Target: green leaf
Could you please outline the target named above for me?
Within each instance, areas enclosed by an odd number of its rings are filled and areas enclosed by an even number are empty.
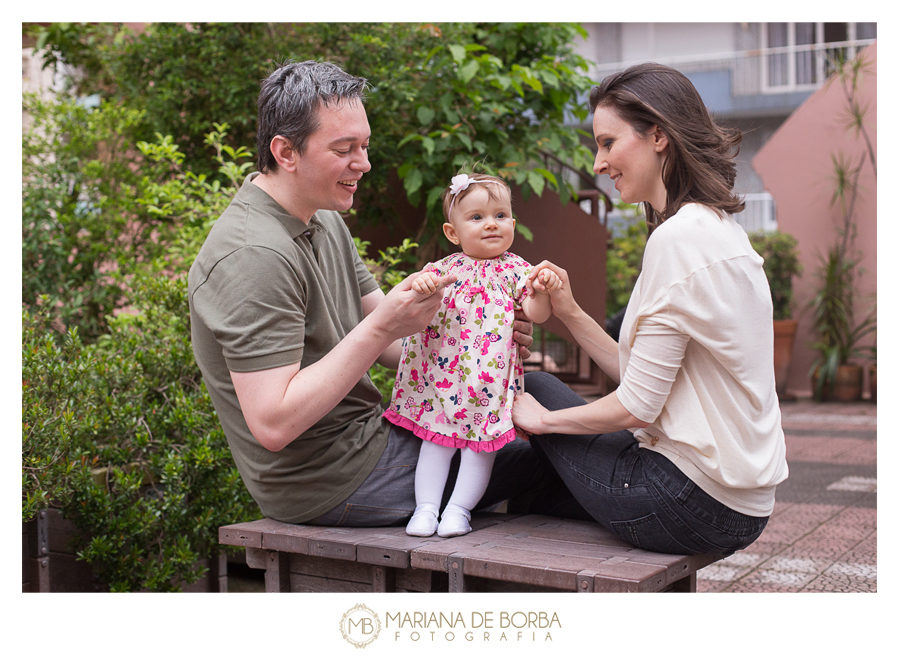
[[[430,123],[434,118],[436,114],[434,110],[429,107],[424,105],[420,105],[417,110],[417,117],[419,121],[422,125],[426,125]]]
[[[521,234],[523,238],[530,242],[533,242],[533,232],[526,226],[522,224],[517,222],[516,227],[517,232]]]
[[[421,187],[423,182],[423,177],[422,172],[418,169],[413,169],[409,171],[404,179],[404,187],[408,195],[411,195],[418,191]]]
[[[477,73],[479,69],[479,61],[473,60],[468,63],[461,68],[458,73],[458,77],[464,84],[468,84]]]
[[[528,172],[527,177],[528,182],[531,187],[538,196],[541,196],[545,185],[545,180],[543,176],[536,171],[533,170]]]
[[[466,47],[454,44],[448,46],[454,61],[458,64],[462,63],[466,56]]]
[[[540,174],[555,187],[559,188],[558,187],[558,183],[556,177],[553,173],[546,169],[542,168],[535,168],[534,171]]]

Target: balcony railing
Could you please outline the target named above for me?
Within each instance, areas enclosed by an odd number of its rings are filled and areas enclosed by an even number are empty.
[[[850,41],[780,47],[690,56],[654,58],[655,62],[675,68],[685,74],[719,71],[730,72],[732,96],[741,96],[815,90],[822,86],[834,69],[837,61],[850,61],[858,51],[875,42],[875,38]],[[609,75],[646,60],[626,61],[628,62],[598,63],[589,73],[590,77],[598,81]]]
[[[765,192],[751,193],[743,195],[746,210],[735,216],[735,220],[749,233],[755,231],[762,230],[769,231],[777,229],[777,224],[774,200],[770,193]]]

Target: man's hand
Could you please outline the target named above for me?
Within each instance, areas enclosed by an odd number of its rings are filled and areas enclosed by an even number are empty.
[[[531,356],[530,347],[533,343],[533,323],[529,320],[521,309],[515,311],[515,315],[513,339],[519,346],[519,353],[523,361],[527,360]]]
[[[411,285],[412,289],[421,294],[425,295],[434,293],[440,283],[441,279],[435,272],[423,272],[413,280]]]
[[[422,273],[414,273],[393,288],[378,304],[369,317],[377,326],[395,339],[406,337],[424,329],[429,323],[440,306],[444,288],[457,280],[453,274],[426,279],[431,282],[427,287],[431,292],[418,292],[413,286],[414,282],[422,283]]]

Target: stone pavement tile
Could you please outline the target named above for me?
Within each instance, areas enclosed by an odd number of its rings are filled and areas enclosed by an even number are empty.
[[[736,581],[747,574],[770,557],[769,555],[741,551],[704,568],[698,572],[698,579],[723,582]]]
[[[765,537],[765,532],[762,537],[753,543],[749,549],[756,553],[771,556],[781,553],[791,546],[786,542],[768,541]]]
[[[811,533],[794,543],[779,555],[787,557],[837,561],[859,544],[860,540],[836,537],[820,533]]]
[[[834,456],[834,463],[853,465],[875,465],[877,462],[877,443],[874,441],[855,441],[854,445],[849,450]]]
[[[796,591],[801,590],[816,578],[819,574],[802,571],[787,571],[775,569],[759,569],[741,579],[736,585],[756,588],[748,591],[770,591],[762,587],[771,587],[786,588]]]
[[[870,536],[862,541],[841,557],[841,561],[851,563],[871,564],[873,565],[877,564],[877,540],[876,533],[874,530]]]
[[[868,508],[848,507],[840,512],[834,517],[828,521],[828,527],[838,529],[842,536],[851,536],[866,537],[873,531],[877,530],[877,509]]]
[[[765,582],[760,580],[749,582],[745,579],[732,584],[723,591],[729,593],[796,593],[802,591],[802,587],[781,584],[772,582]]]
[[[877,591],[877,569],[875,565],[839,562],[833,565],[807,586],[807,591],[838,592],[858,592],[873,593]]]
[[[792,419],[800,419],[808,422],[817,421],[821,422],[825,418],[847,419],[851,418],[857,422],[867,422],[863,419],[869,419],[869,422],[874,422],[877,417],[877,405],[867,401],[852,403],[820,403],[808,398],[792,402],[782,402],[780,406],[783,418]]]
[[[872,465],[876,463],[877,447],[874,441],[864,441],[857,439],[811,436],[805,437],[787,436],[786,441],[786,455],[788,462],[811,462],[831,464],[866,465]]]
[[[783,513],[798,503],[788,501],[784,501],[776,499],[774,508],[770,518],[777,516]]]
[[[816,559],[805,557],[792,557],[788,555],[778,555],[768,560],[760,567],[759,571],[775,571],[818,575],[824,572],[834,564],[833,560],[827,559]]]
[[[719,581],[703,579],[698,574],[697,587],[697,593],[714,593],[721,592],[733,584],[728,581]]]
[[[837,514],[843,508],[827,505],[796,504],[779,515],[770,518],[760,538],[765,541],[774,542],[792,543],[800,539]]]
[[[849,436],[861,439],[874,439],[877,435],[877,426],[874,418],[865,418],[859,419],[850,417],[844,418],[823,418],[821,422],[798,421],[797,419],[787,419],[782,421],[782,427],[787,435],[794,432],[801,434],[808,434],[820,431],[827,436],[834,436],[841,433],[845,433]]]
[[[852,505],[874,507],[876,502],[871,492],[856,490],[851,487],[845,487],[829,489],[852,478],[868,482],[871,489],[871,483],[877,476],[876,465],[854,465],[802,462],[789,462],[790,473],[787,480],[777,486],[775,497],[783,502],[791,502],[818,505],[834,506],[842,508]]]

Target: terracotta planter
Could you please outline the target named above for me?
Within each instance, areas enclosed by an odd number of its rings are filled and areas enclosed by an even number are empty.
[[[838,367],[835,379],[830,388],[823,388],[821,401],[855,402],[862,399],[863,381],[863,371],[862,366],[854,364],[846,364]],[[813,378],[813,389],[815,389],[817,370]]]
[[[786,392],[790,371],[793,345],[798,323],[796,320],[774,320],[774,362],[776,386],[776,391],[779,399],[783,400],[789,398]]]

